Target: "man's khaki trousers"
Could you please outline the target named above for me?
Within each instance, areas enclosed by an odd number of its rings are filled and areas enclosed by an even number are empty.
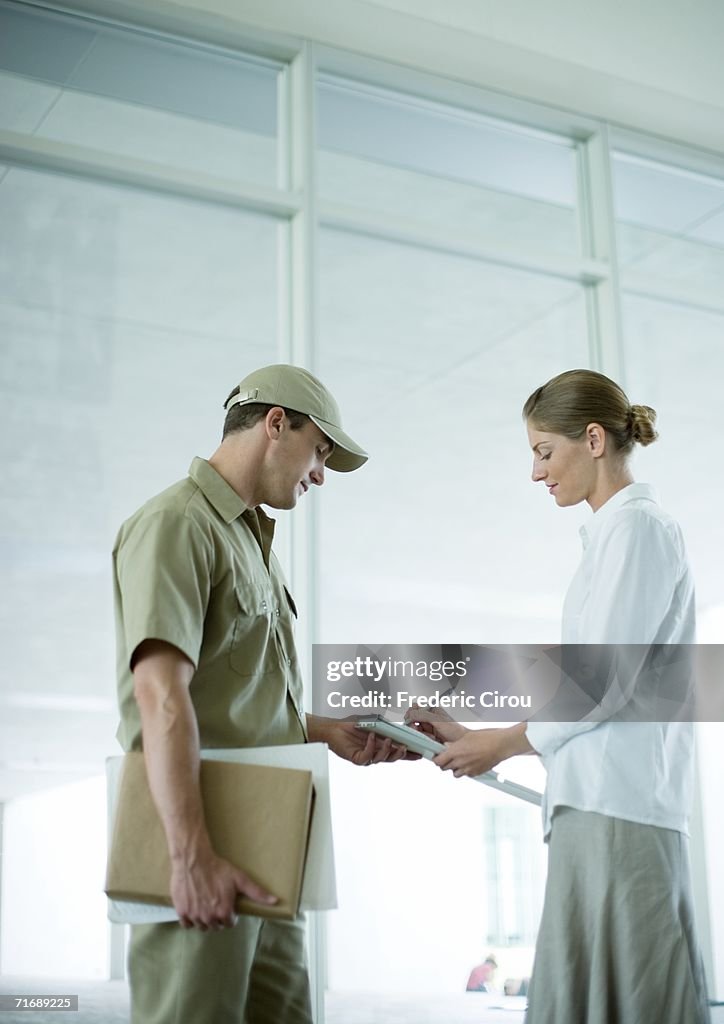
[[[176,923],[132,926],[129,956],[132,1024],[295,1024],[311,1024],[312,1018],[304,939],[304,919],[291,922],[273,921],[242,915],[232,929],[204,932],[194,929],[183,929]]]

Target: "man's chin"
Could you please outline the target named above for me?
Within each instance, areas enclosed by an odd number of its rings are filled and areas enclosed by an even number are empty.
[[[262,503],[270,508],[281,511],[295,509],[298,499],[298,497],[295,492],[290,498],[268,500]]]

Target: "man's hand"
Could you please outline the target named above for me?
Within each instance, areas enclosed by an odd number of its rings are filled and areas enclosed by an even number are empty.
[[[217,855],[208,847],[203,854],[196,854],[192,859],[178,858],[172,862],[171,885],[171,896],[182,927],[196,927],[203,931],[234,926],[237,920],[235,906],[238,895],[246,896],[262,904],[273,905],[277,899],[250,879],[245,873]]]
[[[364,766],[380,763],[389,763],[403,759],[416,760],[420,755],[409,752],[405,747],[394,743],[389,738],[383,739],[372,732],[359,729],[354,722],[342,721],[307,714],[307,727],[310,740],[325,742],[335,754],[359,766]]]
[[[380,763],[389,763],[405,758],[408,752],[405,747],[394,744],[392,740],[380,737],[371,732],[359,729],[354,722],[337,722],[329,729],[327,742],[334,753],[356,765],[363,766]]]
[[[437,755],[432,761],[444,770],[451,770],[456,777],[468,776],[475,777],[492,769],[504,759],[519,754],[529,754],[534,752],[526,737],[525,723],[520,723],[512,727],[476,730],[466,730],[462,737],[449,744],[446,750]]]

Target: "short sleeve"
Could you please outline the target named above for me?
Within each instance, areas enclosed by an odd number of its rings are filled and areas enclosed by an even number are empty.
[[[202,641],[204,620],[210,596],[213,548],[210,539],[199,525],[185,515],[169,510],[159,510],[145,515],[131,525],[121,539],[115,554],[116,583],[120,601],[122,639],[125,645],[126,664],[130,665],[133,653],[144,640],[154,639],[164,641],[180,649],[197,668]]]

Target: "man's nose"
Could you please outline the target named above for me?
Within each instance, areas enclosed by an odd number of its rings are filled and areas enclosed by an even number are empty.
[[[310,473],[310,478],[313,483],[318,486],[324,485],[325,477],[325,466],[320,462]]]

